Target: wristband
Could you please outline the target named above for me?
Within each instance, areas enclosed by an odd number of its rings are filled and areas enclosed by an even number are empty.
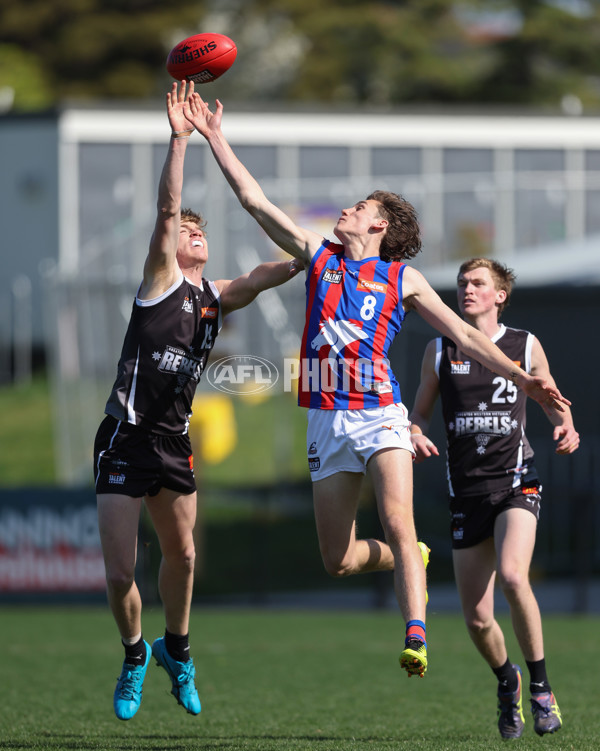
[[[194,128],[189,130],[179,131],[172,131],[171,136],[171,138],[177,139],[180,138],[189,138],[193,132]]]

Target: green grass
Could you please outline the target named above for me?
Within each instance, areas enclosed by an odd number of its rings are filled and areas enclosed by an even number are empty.
[[[430,669],[425,679],[409,678],[396,665],[403,628],[400,617],[392,613],[241,611],[194,610],[192,614],[192,644],[203,711],[199,717],[188,716],[174,701],[167,676],[152,661],[147,675],[142,706],[135,718],[125,724],[115,719],[112,709],[112,695],[122,655],[111,616],[106,609],[58,609],[10,607],[2,613],[3,654],[1,675],[0,748],[31,751],[76,749],[182,751],[353,751],[506,749],[495,728],[495,679],[470,643],[460,616],[430,616],[429,636]],[[557,735],[540,739],[534,733],[529,715],[518,749],[598,749],[600,733],[597,667],[600,662],[599,619],[548,616],[545,620],[546,649],[552,683],[563,711],[564,727]],[[150,641],[162,632],[162,615],[156,608],[144,614],[145,637]],[[509,641],[510,652],[516,660],[516,647]]]
[[[30,384],[0,388],[0,413],[3,417],[0,421],[0,485],[13,486],[33,484],[38,485],[54,484],[55,476],[51,406],[48,382],[43,378],[35,378]]]

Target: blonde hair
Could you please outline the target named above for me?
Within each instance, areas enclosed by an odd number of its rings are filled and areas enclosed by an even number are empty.
[[[189,208],[181,208],[181,222],[190,222],[195,223],[204,232],[206,225],[206,220],[198,213]]]

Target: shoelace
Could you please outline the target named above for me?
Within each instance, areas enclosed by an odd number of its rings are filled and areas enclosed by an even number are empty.
[[[551,714],[553,709],[551,701],[549,697],[546,700],[547,704],[543,704],[538,699],[532,699],[532,705],[540,711],[547,717]]]
[[[141,679],[141,671],[128,670],[125,675],[122,674],[119,679],[119,695],[123,698],[132,699],[138,691],[138,685]]]
[[[191,661],[184,663],[179,663],[181,666],[181,670],[177,677],[177,681],[183,686],[193,680],[195,673],[193,662]]]

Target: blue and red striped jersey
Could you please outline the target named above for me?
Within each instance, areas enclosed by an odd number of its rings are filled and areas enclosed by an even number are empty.
[[[344,256],[344,246],[325,240],[311,261],[306,282],[306,317],[302,342],[299,381],[299,406],[321,409],[358,409],[378,407],[401,402],[400,387],[391,369],[387,355],[389,347],[400,330],[406,314],[402,306],[402,276],[406,265],[399,262],[386,262],[377,257],[355,261]]]

